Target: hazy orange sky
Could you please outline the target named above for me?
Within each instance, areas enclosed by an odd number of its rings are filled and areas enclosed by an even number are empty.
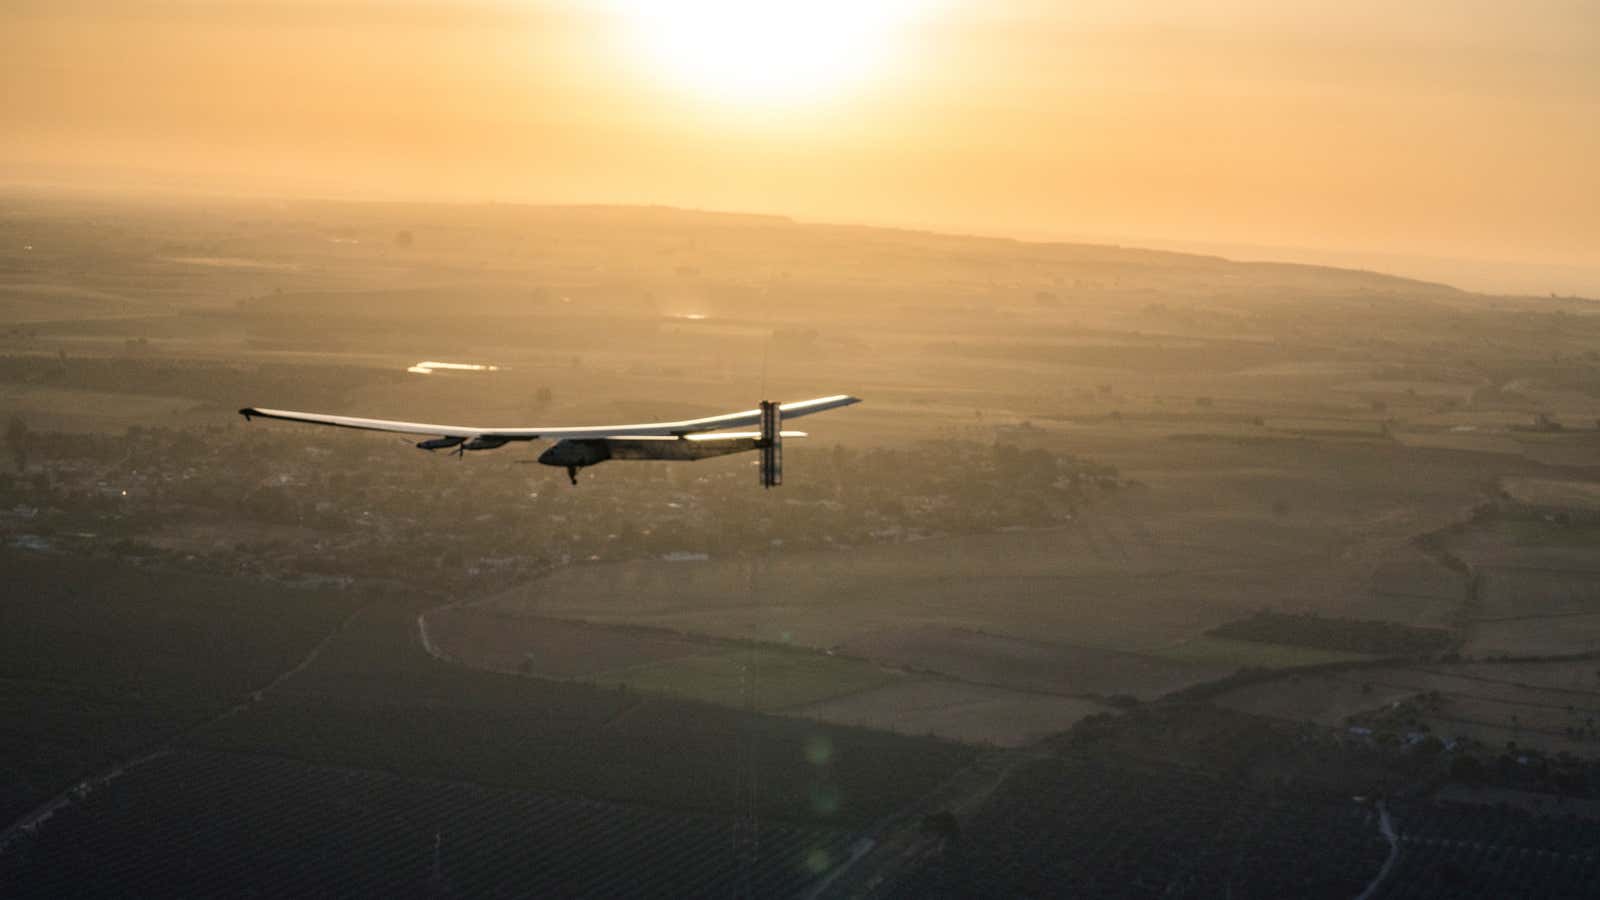
[[[208,187],[385,198],[652,203],[1024,235],[1346,249],[1540,263],[1600,272],[1600,3],[1593,0],[815,0],[809,3],[618,0],[7,0],[0,8],[0,160],[10,179],[133,171]]]

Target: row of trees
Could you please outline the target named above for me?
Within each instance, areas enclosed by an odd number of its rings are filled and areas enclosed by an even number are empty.
[[[1249,618],[1224,624],[1210,630],[1208,634],[1225,638],[1390,657],[1415,657],[1439,654],[1455,648],[1457,642],[1452,633],[1443,629],[1415,627],[1387,621],[1332,618],[1311,614],[1291,614],[1262,609]]]

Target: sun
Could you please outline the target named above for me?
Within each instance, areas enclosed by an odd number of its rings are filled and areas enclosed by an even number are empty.
[[[926,3],[907,0],[616,0],[616,8],[630,25],[631,49],[649,77],[701,98],[737,103],[776,105],[823,101],[880,73],[892,51],[896,36]]]

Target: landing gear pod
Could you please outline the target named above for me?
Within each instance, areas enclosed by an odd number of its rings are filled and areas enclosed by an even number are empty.
[[[577,473],[580,468],[598,464],[613,457],[606,439],[563,439],[544,451],[536,460],[541,464],[565,468],[572,484],[577,485]]]

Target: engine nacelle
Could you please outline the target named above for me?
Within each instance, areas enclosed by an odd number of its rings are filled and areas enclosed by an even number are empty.
[[[605,439],[562,439],[547,449],[538,457],[538,463],[560,467],[583,467],[595,465],[611,458],[610,447]]]
[[[421,441],[415,445],[420,449],[430,451],[453,448],[464,443],[465,439],[460,437],[443,437]]]
[[[464,449],[474,451],[496,449],[508,443],[508,438],[489,436],[478,436],[466,441],[463,445]]]

